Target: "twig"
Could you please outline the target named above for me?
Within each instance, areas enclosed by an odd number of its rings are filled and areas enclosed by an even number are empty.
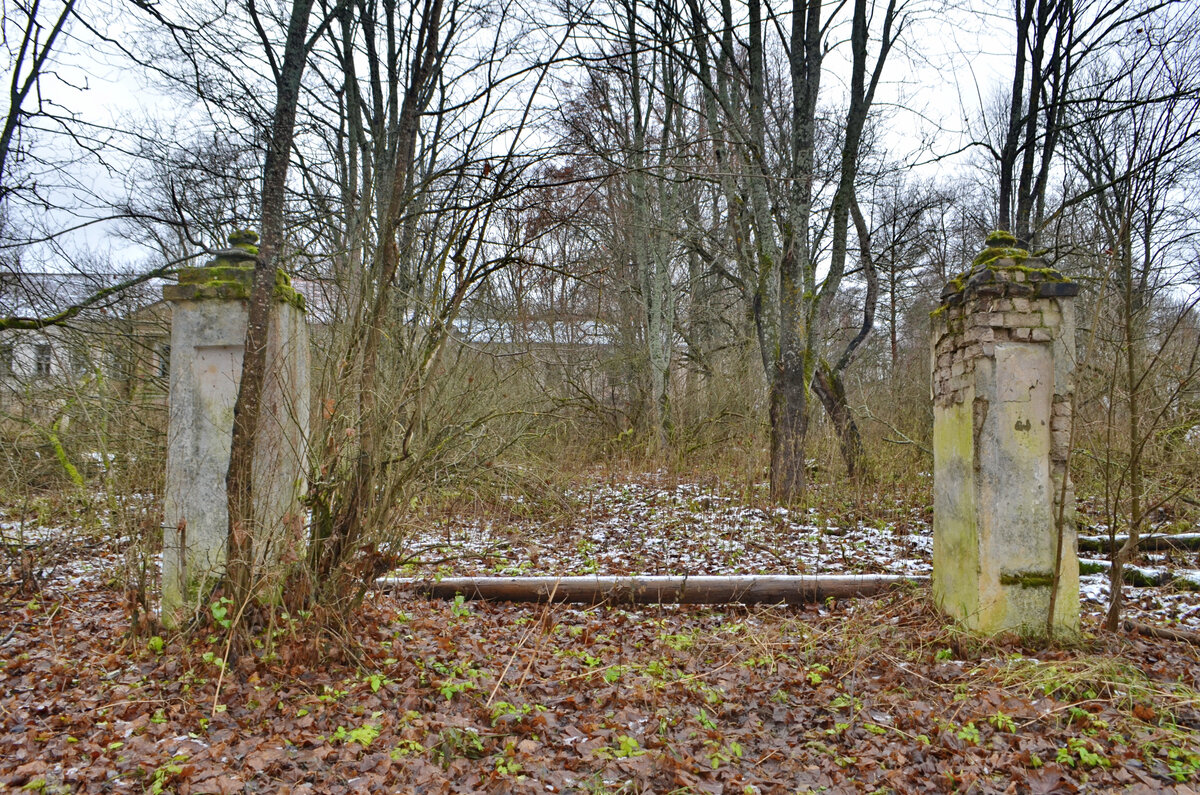
[[[234,633],[238,631],[243,616],[250,602],[248,597],[241,605],[227,630],[225,647],[214,692],[212,708],[210,714],[210,719],[214,718],[218,710],[219,698],[223,682],[228,666],[228,662],[234,638]]]
[[[933,450],[908,436],[891,423],[874,415],[866,406],[863,406],[864,418],[878,423],[886,427],[899,437],[898,439],[890,439],[885,437],[884,441],[895,444],[909,445],[914,446],[927,455],[933,457]]]
[[[520,650],[535,629],[535,625],[531,625],[522,637],[517,646],[514,650],[501,674],[498,678],[485,704],[485,707],[490,707],[495,696],[502,683],[505,676],[515,660]],[[539,625],[543,623],[552,602],[554,594],[557,590],[557,582],[554,591],[552,591],[551,596],[543,613],[543,622],[539,622]]]
[[[1022,730],[1039,722],[1059,713],[1068,712],[1073,709],[1078,708],[1083,704],[1094,703],[1107,703],[1101,699],[1085,699],[1069,703],[1062,706],[1048,709],[1037,717],[1021,723],[1017,725],[1018,729]]]
[[[515,689],[515,692],[520,692],[532,668],[535,663],[547,636],[549,635],[552,628],[547,628],[546,624],[550,616],[550,610],[554,603],[548,601],[543,612],[542,620],[539,622],[543,630],[529,660]]]
[[[53,621],[58,612],[62,609],[63,602],[59,601],[46,619],[46,625],[56,652],[54,653],[58,654],[58,645],[57,638],[54,632]]]

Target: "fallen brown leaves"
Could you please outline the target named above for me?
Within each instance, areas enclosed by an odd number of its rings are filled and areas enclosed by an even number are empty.
[[[351,664],[310,638],[304,618],[285,619],[217,683],[223,648],[214,640],[126,640],[127,612],[119,593],[86,582],[72,590],[8,598],[0,617],[14,634],[0,649],[0,783],[50,792],[629,792],[969,792],[1184,791],[1200,774],[1193,690],[1198,669],[1195,649],[1181,643],[1133,636],[1095,640],[1086,649],[1023,652],[1016,643],[983,646],[948,632],[920,592],[807,609],[598,608],[406,601],[380,595],[359,616]]]

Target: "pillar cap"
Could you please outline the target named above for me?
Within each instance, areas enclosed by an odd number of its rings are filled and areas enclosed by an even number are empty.
[[[941,298],[944,305],[957,305],[975,295],[989,295],[1005,297],[1063,298],[1078,295],[1078,284],[1070,280],[1057,270],[1048,266],[1040,257],[1032,257],[1027,250],[1017,247],[1016,237],[1007,231],[997,230],[987,236],[984,249],[974,258],[971,269],[947,282],[942,291]]]
[[[250,230],[238,229],[228,236],[230,248],[219,250],[205,266],[182,268],[178,273],[178,284],[164,286],[163,299],[173,302],[201,300],[248,300],[253,286],[253,276],[258,253],[258,234]],[[305,307],[304,297],[292,286],[290,276],[281,269],[277,269],[273,296],[276,301],[290,304],[303,311]]]

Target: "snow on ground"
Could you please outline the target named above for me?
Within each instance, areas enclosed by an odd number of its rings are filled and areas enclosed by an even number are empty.
[[[0,581],[12,583],[21,581],[23,570],[33,569],[40,587],[69,590],[86,584],[92,586],[108,582],[123,582],[133,560],[128,553],[133,540],[130,536],[112,532],[111,513],[102,495],[97,495],[87,520],[64,521],[60,514],[51,522],[35,511],[22,511],[0,504],[0,547],[4,551],[0,563]],[[138,494],[118,500],[128,512],[126,519],[135,518],[139,524],[156,511],[153,495]],[[146,562],[153,570],[150,576],[156,579],[161,569],[161,554],[153,554]]]
[[[568,495],[574,507],[566,521],[447,516],[404,538],[401,546],[411,562],[394,573],[403,576],[642,574],[762,574],[879,573],[926,576],[931,573],[932,531],[918,510],[898,511],[900,522],[832,520],[779,508],[749,505],[732,490],[691,483],[664,483],[662,479],[649,478],[621,483],[591,483]],[[17,577],[18,551],[54,545],[62,552],[40,574],[47,586],[66,587],[123,577],[130,570],[125,539],[104,537],[102,533],[15,520],[0,509],[0,536],[8,553],[1,563],[9,569],[0,578],[11,583]],[[1124,587],[1127,616],[1147,622],[1200,629],[1200,594],[1166,587],[1142,588]],[[1084,615],[1097,622],[1109,603],[1107,574],[1081,576],[1081,602]],[[158,555],[149,561],[156,573],[162,566]],[[521,497],[513,497],[511,503],[520,509]],[[1188,571],[1191,576],[1200,579],[1200,571]]]
[[[1154,624],[1200,629],[1200,594],[1190,591],[1179,591],[1166,587],[1137,588],[1132,586],[1125,586],[1122,591],[1124,600],[1124,615],[1128,618]],[[1086,616],[1103,617],[1109,605],[1110,586],[1107,574],[1093,574],[1080,577],[1081,612]],[[1200,571],[1188,571],[1189,576],[1200,576]]]
[[[626,574],[777,574],[874,573],[930,575],[932,567],[932,530],[928,523],[910,514],[900,526],[863,519],[853,522],[817,521],[814,510],[805,515],[778,508],[751,507],[720,489],[691,483],[669,484],[633,481],[623,484],[593,484],[570,495],[578,507],[570,524],[549,526],[515,520],[446,518],[406,540],[407,550],[421,550],[414,564],[397,573],[406,576],[432,574],[448,576]],[[1200,628],[1200,594],[1163,588],[1124,587],[1127,616],[1141,621]],[[1081,576],[1081,610],[1092,622],[1099,622],[1109,602],[1107,574]],[[437,565],[419,566],[419,561],[435,561]]]
[[[911,534],[887,525],[879,527],[860,522],[850,527],[814,524],[814,516],[794,514],[783,508],[749,507],[712,489],[688,483],[667,487],[633,482],[619,485],[599,485],[570,494],[579,508],[570,526],[547,529],[531,524],[449,518],[408,539],[407,549],[439,549],[421,559],[444,558],[452,551],[458,556],[443,573],[468,574],[618,574],[888,573],[928,575],[932,546],[928,532]],[[481,566],[480,561],[496,561],[489,566]]]

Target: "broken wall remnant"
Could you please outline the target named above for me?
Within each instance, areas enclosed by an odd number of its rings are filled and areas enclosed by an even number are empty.
[[[253,232],[236,232],[229,238],[232,248],[220,252],[204,267],[182,269],[177,284],[164,287],[163,295],[172,307],[167,467],[164,506],[161,619],[169,626],[195,608],[224,573],[228,518],[226,476],[229,464],[235,406],[241,374],[257,238]],[[303,510],[299,502],[304,490],[309,418],[309,347],[304,301],[283,271],[279,271],[274,292],[266,354],[266,369],[252,476],[254,497],[255,563],[260,564],[302,544]]]
[[[975,260],[971,271],[945,285],[940,307],[932,313],[931,352],[934,413],[934,523],[933,590],[936,604],[969,629],[992,634],[1007,631],[1045,631],[1052,604],[1054,631],[1076,632],[1079,620],[1079,588],[1074,519],[1074,497],[1067,474],[1074,364],[1074,299],[1079,287],[1020,248],[1011,234],[997,231],[987,238],[987,247]],[[1057,561],[1057,596],[1053,594]]]

